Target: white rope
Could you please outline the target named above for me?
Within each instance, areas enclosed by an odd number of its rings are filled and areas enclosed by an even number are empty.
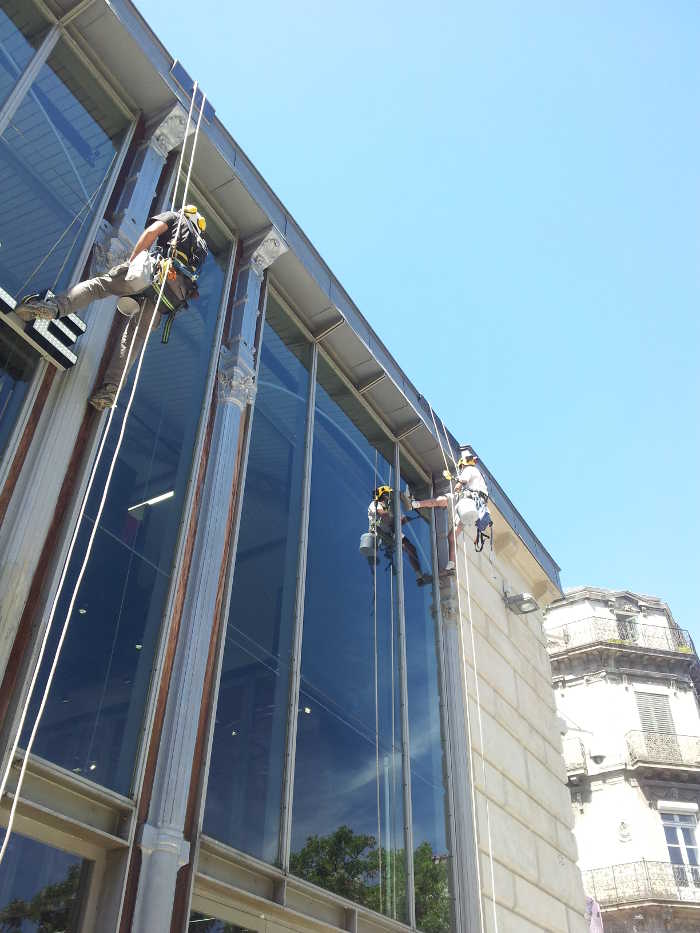
[[[483,908],[480,861],[478,838],[478,827],[473,756],[473,746],[467,672],[468,668],[465,650],[464,639],[461,635],[462,608],[459,563],[456,547],[456,536],[459,520],[456,510],[456,501],[453,482],[450,477],[450,501],[452,512],[452,532],[455,545],[455,569],[457,585],[457,597],[460,622],[460,642],[465,698],[465,714],[470,747],[469,752],[469,760],[472,806],[475,828],[476,865],[477,881],[479,888],[479,909],[482,932],[486,929]],[[495,933],[499,933],[496,909],[492,837],[490,826],[489,800],[486,790],[485,752],[481,719],[481,707],[478,681],[479,677],[474,644],[473,626],[470,600],[468,599],[467,609],[471,634],[480,738],[486,810],[487,832],[487,839],[491,871],[493,914]],[[451,473],[432,406],[428,402],[436,436],[441,451],[446,473],[451,477]],[[447,445],[455,468],[457,464],[446,436]],[[467,593],[469,596],[468,571],[467,566]]]
[[[47,701],[77,596],[88,562],[125,432],[126,425],[140,376],[141,369],[152,327],[163,295],[169,264],[166,259],[160,290],[154,305],[138,360],[131,392],[126,406],[119,434],[81,568],[72,595],[34,724],[24,754],[0,855],[1,864],[11,836],[18,802],[32,748]],[[90,475],[57,588],[50,610],[46,628],[6,768],[0,786],[0,801],[4,794],[19,743],[55,615],[94,479],[96,475],[112,422],[120,392],[127,376],[132,349],[141,323],[142,310],[130,344],[126,364],[123,369],[115,397]],[[201,107],[198,116],[183,197],[183,209],[189,185],[197,140],[206,97],[203,95]],[[185,132],[184,149],[197,91],[197,84],[195,81]],[[178,239],[182,216],[180,211],[174,242]]]

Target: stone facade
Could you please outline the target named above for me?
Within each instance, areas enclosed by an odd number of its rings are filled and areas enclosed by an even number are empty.
[[[498,930],[532,933],[536,930],[581,933],[587,928],[584,918],[584,898],[572,828],[574,821],[562,755],[560,730],[551,685],[551,673],[540,611],[520,616],[506,609],[502,592],[536,591],[544,582],[519,564],[518,542],[501,539],[496,531],[496,552],[475,553],[470,543],[466,548],[467,576],[464,550],[460,556],[458,580],[441,584],[443,616],[461,611],[461,634],[468,674],[469,718],[478,822],[481,883],[487,929],[495,930],[492,899],[495,893]],[[540,595],[540,603],[547,600],[548,593]]]
[[[692,867],[697,851],[697,815],[700,802],[700,714],[698,704],[698,659],[688,633],[678,627],[667,605],[654,597],[582,587],[571,591],[547,610],[546,625],[557,707],[565,730],[564,749],[581,867],[587,892],[601,901],[607,931],[618,933],[695,930],[700,920],[700,870]],[[682,834],[683,845],[671,845]]]

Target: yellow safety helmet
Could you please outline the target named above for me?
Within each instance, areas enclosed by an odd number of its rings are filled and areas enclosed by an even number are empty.
[[[463,454],[460,458],[457,465],[459,470],[460,469],[469,465],[475,465],[478,458],[477,458],[475,454],[471,453],[469,454]]]
[[[190,217],[197,225],[200,231],[203,232],[206,230],[206,219],[199,212],[197,206],[190,204],[183,208],[184,213]]]
[[[381,485],[375,489],[374,494],[374,500],[378,501],[383,495],[392,493],[392,487],[388,485]]]

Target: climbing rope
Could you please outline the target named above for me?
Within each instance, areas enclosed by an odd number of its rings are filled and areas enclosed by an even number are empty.
[[[24,754],[21,768],[0,853],[1,864],[11,837],[18,802],[32,748],[47,701],[77,596],[91,553],[94,541],[105,504],[116,462],[119,455],[129,415],[138,384],[150,333],[162,299],[170,261],[169,257],[165,262],[160,289],[152,311],[145,337],[138,359],[133,382],[97,512],[95,516],[86,551],[69,603],[68,608],[37,714]],[[126,379],[135,339],[141,323],[142,309],[129,346],[126,364],[122,371],[113,406],[110,410],[108,418],[82,501],[57,588],[53,599],[39,653],[0,787],[0,801],[4,794],[17,751],[50,634],[52,625],[95,477],[97,473],[123,385]],[[195,129],[183,196],[182,208],[179,213],[174,242],[177,243],[188,191],[206,96],[203,94]],[[195,81],[188,115],[178,169],[178,176],[181,169],[198,86]]]
[[[487,841],[491,877],[494,932],[499,932],[495,892],[495,877],[489,801],[487,789],[484,736],[479,683],[479,677],[470,594],[468,559],[465,536],[462,534],[465,565],[467,604],[467,613],[471,638],[474,673],[476,691],[477,717],[478,721],[486,815]],[[473,758],[473,747],[467,673],[468,669],[464,640],[460,637],[465,698],[465,712],[470,748],[469,759],[472,805],[475,824],[476,866],[479,889],[479,906],[482,931],[486,929],[483,909],[480,865],[478,841],[476,829],[478,825],[477,816]],[[432,407],[428,401],[435,432],[445,466],[446,473],[451,477],[452,473],[450,468]],[[456,536],[459,520],[456,509],[453,479],[449,478],[451,500],[453,533],[456,549]],[[462,607],[459,562],[458,554],[455,550],[455,569],[457,584],[458,609],[461,629]],[[455,469],[457,465],[445,431],[445,438]]]

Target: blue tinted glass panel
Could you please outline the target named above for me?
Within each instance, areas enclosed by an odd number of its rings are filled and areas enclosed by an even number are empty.
[[[392,447],[326,364],[320,361],[315,421],[299,713],[294,788],[291,871],[312,882],[398,919],[406,916],[397,623],[396,558],[390,535],[385,536],[368,559],[359,550],[361,536],[368,531],[368,509],[376,486],[392,483]]]
[[[1,0],[0,5],[0,104],[2,104],[31,60],[46,30],[46,20],[30,0]]]
[[[3,194],[3,209],[0,218],[0,285],[15,298],[47,286],[59,290],[67,286],[106,184],[126,127],[126,119],[86,69],[66,46],[59,42],[14,114],[0,139],[0,188]]]
[[[409,729],[410,745],[416,921],[418,928],[433,933],[446,933],[450,929],[451,903],[449,888],[447,826],[447,796],[443,762],[443,747],[440,706],[438,633],[431,573],[432,565],[431,528],[425,516],[415,511],[405,511],[403,518],[404,543],[403,547]],[[430,497],[429,489],[411,489],[420,498]]]
[[[159,331],[151,336],[105,507],[86,572],[81,585],[47,707],[34,746],[35,753],[124,794],[129,791],[173,561],[209,365],[224,276],[225,259],[210,253],[200,280],[200,298],[178,317],[167,344],[161,344]],[[103,489],[135,371],[134,366],[120,397],[119,407],[87,507],[86,516],[56,617],[55,630],[62,624]],[[44,681],[45,665],[28,722],[32,721]],[[47,651],[47,660],[53,657],[54,640]]]
[[[236,561],[219,692],[204,822],[205,833],[269,862],[277,861],[289,683],[289,665],[293,633],[309,381],[310,347],[270,297],[267,310]]]
[[[0,930],[20,933],[78,933],[81,903],[87,886],[91,864],[78,857],[40,843],[15,833],[10,840],[0,874]]]
[[[20,412],[37,363],[38,355],[29,345],[10,328],[3,324],[0,316],[0,459],[4,453],[17,418]]]

